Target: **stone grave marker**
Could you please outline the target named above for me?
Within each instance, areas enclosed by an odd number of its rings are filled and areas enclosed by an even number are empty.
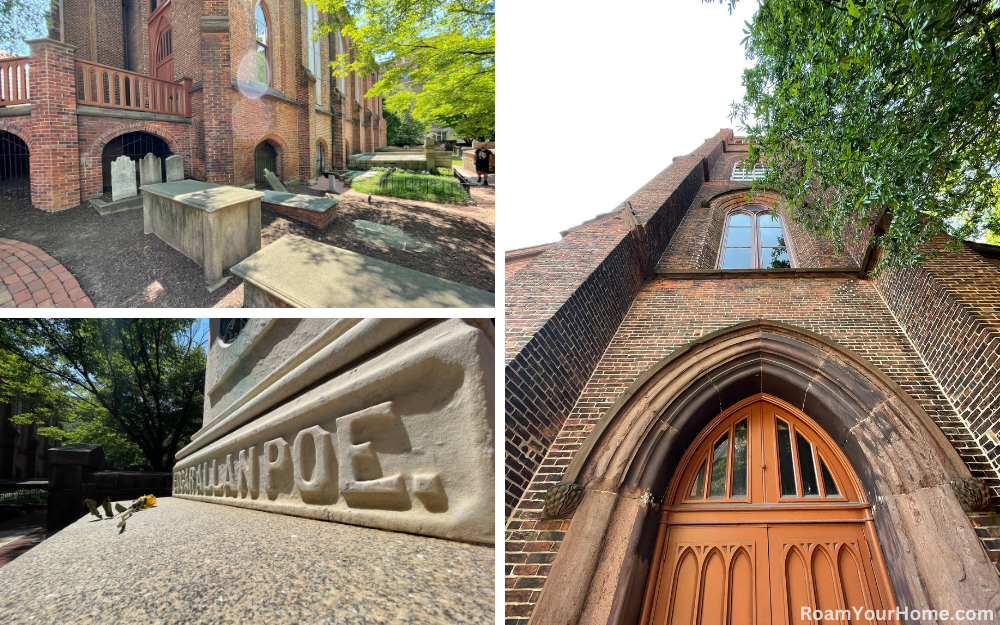
[[[281,192],[287,192],[286,188],[276,176],[276,175],[265,168],[264,171],[266,180],[269,184],[273,190]]]
[[[132,160],[127,156],[123,155],[112,162],[112,201],[117,201],[121,199],[137,196],[136,177],[135,166]]]
[[[167,157],[165,164],[166,164],[166,182],[171,182],[184,180],[183,158],[178,155]]]
[[[150,152],[140,162],[140,186],[152,184],[158,184],[162,182],[161,167],[161,159]]]

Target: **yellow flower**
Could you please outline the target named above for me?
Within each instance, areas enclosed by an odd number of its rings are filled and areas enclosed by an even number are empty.
[[[154,506],[156,502],[156,500],[155,496],[151,495],[146,495],[145,497],[144,495],[145,501],[145,506],[143,507],[148,508]]]

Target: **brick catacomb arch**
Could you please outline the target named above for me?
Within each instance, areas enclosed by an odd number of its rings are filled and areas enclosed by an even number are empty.
[[[245,158],[248,170],[254,172],[254,182],[259,183],[265,182],[261,170],[264,166],[258,162],[261,157],[266,158],[267,147],[274,151],[274,167],[273,172],[280,180],[287,169],[285,159],[288,149],[285,141],[273,133],[267,133],[253,144],[253,149],[247,151]]]
[[[5,131],[17,136],[26,144],[30,152],[35,153],[35,143],[31,132],[27,129],[12,121],[6,120],[0,120],[0,131]]]
[[[102,172],[102,159],[106,145],[111,141],[122,135],[133,132],[143,132],[154,136],[164,141],[167,145],[171,154],[183,156],[186,169],[191,167],[191,156],[182,138],[161,123],[137,122],[131,122],[116,125],[100,133],[80,155],[80,167],[82,172]],[[81,179],[81,199],[98,196],[102,193],[103,177],[93,173]]]
[[[563,482],[583,486],[584,492],[532,613],[531,623],[633,624],[638,622],[659,523],[659,508],[686,449],[715,417],[738,402],[762,393],[778,398],[811,417],[838,446],[857,473],[866,498],[873,506],[874,521],[898,604],[915,609],[1000,608],[1000,579],[977,538],[953,488],[974,481],[967,467],[929,416],[899,386],[857,354],[817,334],[782,323],[755,320],[715,332],[685,346],[647,370],[618,400],[592,431],[566,471]]]
[[[31,149],[24,136],[31,137],[20,128],[11,123],[9,131],[0,123],[0,199],[21,199],[30,201],[31,193],[31,186],[30,163]]]

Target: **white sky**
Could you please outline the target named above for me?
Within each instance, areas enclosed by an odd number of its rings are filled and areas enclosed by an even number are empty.
[[[742,0],[731,17],[723,4],[704,4],[699,0],[623,0],[595,2],[562,0],[509,0],[498,10],[498,145],[501,181],[498,193],[498,249],[509,250],[559,240],[559,232],[613,208],[670,164],[673,157],[690,153],[721,128],[739,130],[729,118],[732,101],[743,99],[742,70],[747,63],[742,46],[744,22],[750,20],[758,4],[753,0]]]

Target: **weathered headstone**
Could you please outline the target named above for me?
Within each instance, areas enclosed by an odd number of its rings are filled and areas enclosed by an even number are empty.
[[[133,197],[137,195],[135,166],[132,160],[127,156],[123,155],[112,162],[112,201]]]
[[[140,161],[140,186],[152,184],[158,184],[162,182],[161,165],[161,159],[150,152]]]
[[[453,539],[491,544],[494,540],[494,467],[493,328],[487,320],[349,319],[327,320],[251,319],[224,351],[219,346],[220,325],[213,325],[206,375],[206,396],[211,396],[211,408],[204,411],[204,427],[176,457],[173,492],[175,497]]]
[[[424,145],[425,162],[426,170],[430,173],[436,173],[435,140],[429,136],[425,140]]]
[[[286,188],[276,176],[266,168],[264,170],[265,178],[273,190],[281,192],[287,192]]]
[[[165,162],[166,168],[166,182],[171,182],[183,180],[184,178],[183,158],[178,155],[174,155],[167,158]]]

